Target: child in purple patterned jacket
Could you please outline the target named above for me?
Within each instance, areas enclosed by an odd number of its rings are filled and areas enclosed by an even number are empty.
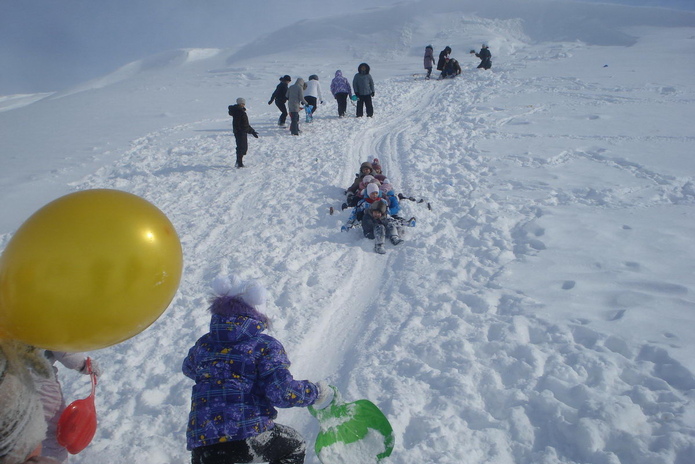
[[[190,350],[183,363],[183,373],[195,381],[192,392],[192,403],[187,432],[187,448],[192,450],[192,464],[211,464],[265,462],[288,464],[300,464],[304,462],[306,445],[302,436],[295,429],[273,422],[277,415],[276,407],[326,406],[332,399],[333,391],[324,381],[313,383],[307,380],[294,380],[289,370],[290,363],[281,342],[263,332],[269,325],[268,317],[259,311],[266,302],[266,290],[256,281],[244,281],[234,275],[217,278],[213,284],[214,295],[209,308],[212,314],[210,331],[201,337]]]

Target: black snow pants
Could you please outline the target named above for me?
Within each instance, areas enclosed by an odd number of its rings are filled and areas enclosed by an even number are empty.
[[[275,99],[275,103],[278,109],[280,110],[281,114],[278,121],[278,125],[285,125],[288,114],[288,113],[285,102],[282,102],[282,103]]]
[[[235,133],[236,145],[236,160],[237,164],[243,164],[243,158],[246,154],[248,149],[248,134],[244,132],[242,133]]]
[[[342,92],[334,94],[337,101],[338,107],[338,111],[339,117],[341,117],[345,116],[346,111],[347,107],[347,103],[348,93]]]
[[[216,444],[195,448],[192,452],[192,464],[268,463],[273,464],[304,464],[306,444],[302,436],[293,428],[276,423],[274,428],[261,434],[247,439]]]
[[[373,117],[373,108],[372,99],[371,95],[360,95],[357,102],[356,115],[358,118],[363,116],[364,109],[366,106],[366,113],[367,117]]]

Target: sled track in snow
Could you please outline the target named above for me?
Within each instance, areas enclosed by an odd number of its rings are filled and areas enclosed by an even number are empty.
[[[432,462],[434,449],[439,463],[460,463],[463,454],[472,462],[509,462],[521,455],[526,462],[552,462],[556,448],[563,451],[562,462],[607,462],[619,455],[621,462],[650,463],[651,436],[675,441],[689,438],[670,429],[667,419],[677,420],[688,400],[681,392],[694,388],[694,379],[662,350],[646,346],[635,352],[620,339],[599,333],[580,321],[559,327],[533,315],[534,301],[500,287],[497,280],[509,262],[543,252],[542,204],[510,201],[492,194],[497,169],[476,146],[481,139],[497,137],[504,124],[489,118],[485,99],[502,89],[507,75],[503,73],[471,74],[455,81],[407,81],[395,78],[378,85],[374,119],[339,119],[319,111],[313,125],[303,124],[303,135],[295,138],[273,125],[274,113],[259,113],[252,122],[263,137],[251,140],[247,169],[232,169],[234,145],[226,119],[201,121],[144,136],[116,163],[87,178],[78,188],[109,187],[131,191],[155,203],[172,219],[183,241],[185,260],[184,281],[171,307],[150,331],[109,350],[113,370],[148,368],[141,385],[124,385],[99,399],[110,423],[121,424],[117,429],[100,431],[97,444],[119,439],[147,449],[151,440],[177,450],[184,432],[191,383],[179,374],[181,357],[207,327],[206,298],[209,282],[217,271],[242,269],[248,277],[262,277],[271,292],[276,334],[288,349],[297,378],[330,378],[348,398],[368,397],[382,407],[396,428],[397,448],[391,462],[401,464]],[[418,227],[408,231],[406,242],[396,248],[387,243],[387,256],[375,255],[359,229],[340,234],[339,226],[347,217],[347,211],[328,216],[328,206],[338,206],[361,161],[376,154],[398,191],[432,200],[433,210],[404,200],[404,216],[418,216]],[[315,426],[303,411],[282,411],[281,416],[311,436]],[[646,172],[654,182],[670,182],[669,178]],[[176,352],[160,352],[158,347],[173,345]],[[611,431],[599,431],[603,423],[613,426]],[[593,153],[577,153],[604,162]],[[639,366],[654,365],[650,374]],[[161,436],[174,429],[177,436]]]

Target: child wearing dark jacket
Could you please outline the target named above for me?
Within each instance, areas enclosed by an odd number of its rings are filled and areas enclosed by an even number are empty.
[[[211,464],[263,462],[290,464],[300,464],[304,462],[306,444],[302,436],[293,428],[273,422],[277,415],[276,407],[288,407],[326,406],[332,398],[333,390],[324,382],[313,383],[307,380],[295,380],[289,370],[290,363],[281,342],[263,332],[269,327],[269,318],[260,311],[266,301],[266,290],[256,281],[243,281],[236,275],[218,277],[213,284],[214,295],[209,309],[212,314],[209,332],[201,337],[190,350],[183,363],[183,373],[195,381],[192,392],[192,403],[187,432],[187,448],[192,451],[192,464]]]
[[[388,236],[393,245],[398,245],[404,241],[400,237],[398,222],[387,215],[388,205],[383,201],[375,201],[369,208],[365,210],[362,220],[363,235],[367,238],[375,240],[375,252],[381,254],[386,253],[384,246],[385,238]]]

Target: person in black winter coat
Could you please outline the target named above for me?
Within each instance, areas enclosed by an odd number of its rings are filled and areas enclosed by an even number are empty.
[[[452,50],[449,46],[447,46],[439,53],[439,58],[437,62],[437,70],[440,71],[444,70],[447,60],[448,60]]]
[[[268,103],[269,105],[275,102],[276,106],[281,112],[281,114],[278,121],[278,125],[284,127],[288,113],[286,106],[287,98],[286,94],[288,89],[289,82],[291,82],[291,78],[288,74],[280,78],[280,82],[277,86]]]
[[[476,57],[480,58],[481,62],[477,68],[479,69],[483,69],[487,70],[491,68],[492,64],[491,63],[491,53],[489,50],[487,45],[483,44],[481,49],[479,53],[475,53]]]
[[[258,133],[250,126],[247,114],[246,115],[245,98],[237,98],[235,105],[230,105],[228,108],[229,115],[233,117],[233,130],[236,141],[236,167],[240,168],[244,167],[243,162],[243,157],[247,154],[248,144],[247,135],[250,134],[257,138],[258,138]]]

